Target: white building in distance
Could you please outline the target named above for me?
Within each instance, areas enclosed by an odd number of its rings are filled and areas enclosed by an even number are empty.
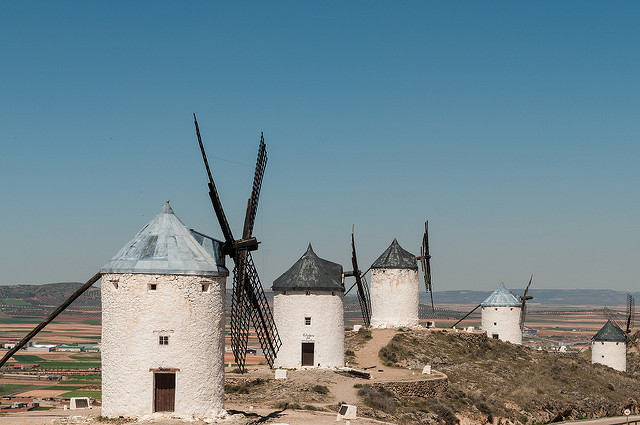
[[[522,329],[520,325],[521,315],[521,301],[512,293],[502,283],[490,296],[481,303],[481,328],[486,331],[488,337],[516,344],[522,344]]]
[[[626,337],[624,331],[610,321],[608,321],[597,333],[593,338],[592,347],[592,363],[599,363],[619,371],[626,372]]]
[[[214,418],[224,413],[224,320],[225,286],[228,270],[220,263],[219,242],[190,231],[176,216],[167,202],[153,219],[102,268],[102,415],[106,417],[134,417],[149,415],[188,418]]]
[[[285,368],[319,367],[334,368],[344,367],[344,285],[341,265],[319,258],[309,244],[307,251],[292,267],[274,281],[272,288],[274,292],[273,317],[282,343],[274,363],[274,367]]]
[[[371,267],[371,285],[370,289],[371,307],[371,326],[381,328],[394,328],[419,326],[418,312],[419,306],[419,284],[417,260],[415,256],[401,247],[395,238],[392,243],[374,263]]]

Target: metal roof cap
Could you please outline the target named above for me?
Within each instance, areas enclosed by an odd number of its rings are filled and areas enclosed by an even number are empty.
[[[521,307],[521,301],[512,293],[505,287],[504,283],[500,283],[502,284],[487,298],[481,303],[481,307]]]
[[[177,217],[167,201],[162,207],[159,213],[145,226],[108,262],[101,268],[101,273],[173,274],[181,275],[228,276],[229,272],[224,266],[219,265],[216,259],[204,248],[205,242],[212,245],[210,250],[213,254],[220,249],[213,246],[217,241],[212,239],[204,240],[202,245],[197,241],[189,230]]]
[[[609,320],[608,320],[606,324],[597,332],[593,339],[598,342],[626,342],[626,337],[624,331]]]
[[[371,266],[372,269],[418,269],[417,261],[415,256],[401,247],[395,237],[391,244]]]
[[[321,258],[316,255],[313,250],[311,244],[309,244],[306,252],[302,256],[293,266],[274,281],[272,287],[273,291],[298,290],[337,291],[344,292],[345,288],[342,282],[342,265]]]

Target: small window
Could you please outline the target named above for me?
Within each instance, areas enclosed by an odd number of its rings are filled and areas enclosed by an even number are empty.
[[[153,283],[154,284],[149,284],[149,289],[150,291],[154,291],[157,290],[157,284]]]
[[[310,292],[308,291],[306,291],[306,295],[310,295]]]
[[[201,286],[202,292],[209,292],[209,290],[210,284],[206,283],[202,283]]]
[[[305,317],[305,324],[306,326],[310,326],[311,324],[311,317]]]
[[[119,281],[117,280],[112,280],[110,281],[113,286],[114,289],[118,289],[118,287]]]
[[[497,326],[497,322],[494,322],[494,326]]]
[[[497,334],[492,334],[492,338],[495,339],[499,339],[499,335]]]
[[[498,308],[495,308],[495,311],[498,311]]]
[[[513,308],[513,307],[511,307],[510,309],[512,312]]]
[[[170,336],[159,336],[159,345],[168,345],[169,337]]]

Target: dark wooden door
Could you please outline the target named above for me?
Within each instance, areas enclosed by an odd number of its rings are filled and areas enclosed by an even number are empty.
[[[156,412],[173,412],[175,408],[175,373],[155,373],[154,410]]]
[[[314,364],[314,343],[302,343],[302,366],[313,366]]]

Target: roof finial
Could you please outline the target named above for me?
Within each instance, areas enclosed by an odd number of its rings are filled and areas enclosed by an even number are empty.
[[[160,212],[164,214],[174,214],[174,213],[169,203],[171,201],[167,200],[163,205]]]

